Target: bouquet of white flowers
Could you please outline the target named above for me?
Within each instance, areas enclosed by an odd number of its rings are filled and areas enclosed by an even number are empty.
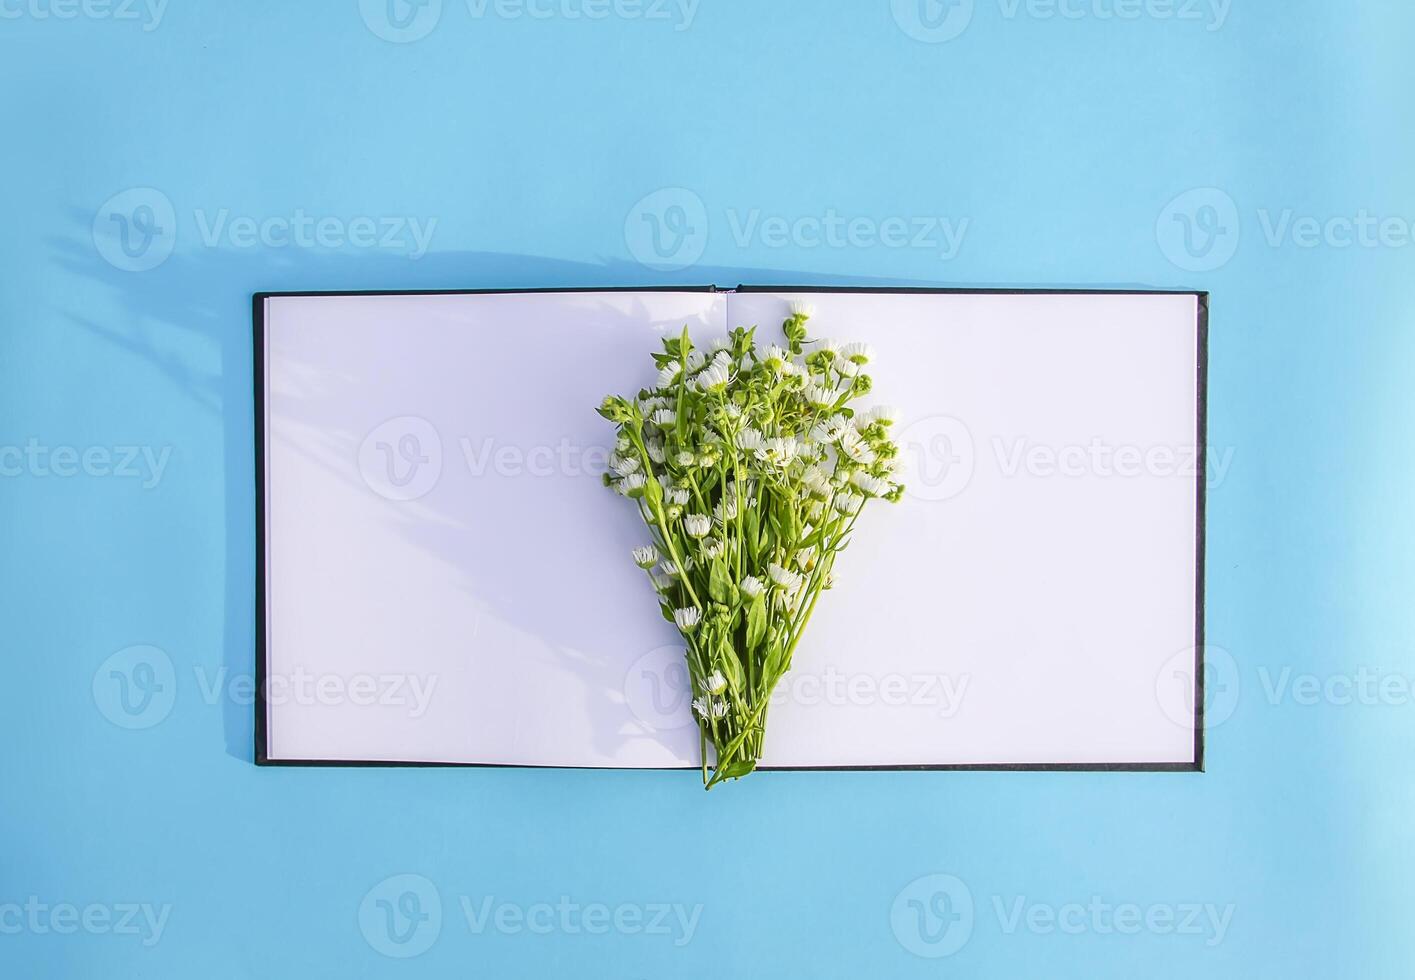
[[[867,344],[805,339],[810,308],[795,305],[783,325],[786,347],[756,348],[753,329],[738,328],[701,351],[685,329],[652,355],[658,371],[656,383],[633,399],[610,395],[598,410],[619,429],[605,484],[636,503],[653,541],[633,552],[633,560],[648,574],[665,618],[676,625],[686,642],[706,787],[751,773],[761,755],[768,701],[779,679],[787,671],[821,592],[831,587],[834,559],[845,547],[867,500],[899,500],[899,451],[888,435],[894,414],[884,406],[857,412],[849,402],[870,392],[872,380],[863,372],[873,353]],[[716,750],[709,777],[708,741]]]

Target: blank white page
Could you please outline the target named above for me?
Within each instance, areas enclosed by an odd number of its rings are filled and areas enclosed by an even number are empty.
[[[632,507],[599,485],[613,429],[593,411],[605,392],[631,393],[653,381],[649,354],[663,334],[687,324],[703,339],[756,322],[760,342],[776,339],[792,293],[591,292],[269,296],[258,299],[262,416],[263,700],[257,734],[261,762],[405,762],[604,767],[696,767],[699,753],[679,639],[628,552],[647,538]],[[876,399],[898,406],[910,492],[900,504],[869,507],[770,710],[765,765],[779,767],[1016,766],[1185,766],[1197,763],[1194,719],[1198,514],[1199,298],[1191,294],[812,293],[814,333],[873,343]]]

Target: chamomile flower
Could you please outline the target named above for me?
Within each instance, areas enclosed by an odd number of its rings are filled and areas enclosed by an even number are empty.
[[[866,496],[873,497],[883,496],[892,491],[893,487],[889,481],[876,477],[864,471],[856,471],[851,476],[851,483],[862,491]]]
[[[643,473],[634,473],[627,476],[622,480],[617,483],[616,487],[619,492],[626,496],[632,496],[636,494],[641,494],[646,481]]]
[[[684,529],[689,536],[696,538],[703,538],[711,531],[711,521],[709,517],[699,514],[690,514],[684,518]]]
[[[867,364],[874,356],[874,350],[870,344],[863,342],[852,342],[841,346],[837,352],[838,358],[847,360],[859,365]]]
[[[718,695],[723,693],[727,687],[727,682],[725,677],[717,670],[712,670],[714,671],[702,680],[702,685],[705,693],[711,695]]]
[[[714,508],[714,517],[720,523],[725,524],[737,518],[739,507],[739,503],[735,494],[728,494],[723,497]]]
[[[754,598],[763,594],[766,588],[764,584],[757,578],[751,575],[744,577],[740,585],[741,591],[749,597]]]
[[[746,427],[735,437],[738,448],[749,453],[755,453],[764,448],[766,444],[766,439],[756,428]]]
[[[842,435],[849,426],[849,421],[842,415],[836,415],[815,425],[811,430],[811,437],[819,443],[828,444],[834,443],[839,440]]]
[[[792,316],[808,319],[815,315],[815,308],[812,304],[802,301],[792,301],[789,308]]]
[[[865,412],[862,417],[866,425],[878,423],[888,426],[897,421],[898,415],[897,409],[888,405],[876,405]]]
[[[718,538],[708,538],[703,541],[702,550],[705,557],[709,559],[714,559],[721,558],[725,553],[725,544],[723,540]]]
[[[839,441],[839,446],[844,455],[853,461],[865,465],[869,465],[875,462],[877,458],[875,453],[855,429],[851,427],[843,432]]]
[[[791,372],[794,366],[789,353],[778,345],[770,345],[763,357],[762,362],[770,371],[779,376],[783,376]]]
[[[859,374],[861,369],[860,365],[852,361],[845,358],[837,353],[834,360],[833,365],[836,371],[844,377],[853,378]]]
[[[828,495],[831,489],[831,484],[825,472],[815,465],[807,466],[802,472],[801,477],[802,484],[814,495],[824,497]]]
[[[673,385],[678,378],[681,371],[681,363],[677,361],[673,361],[666,364],[658,370],[657,381],[657,387],[661,389],[668,388]]]
[[[846,491],[836,495],[832,502],[832,506],[841,514],[847,516],[854,516],[863,502],[863,497]]]
[[[653,440],[646,443],[646,450],[652,462],[660,465],[664,463],[666,458],[666,454],[665,449],[661,441]]]
[[[638,471],[641,465],[640,460],[636,457],[626,457],[615,455],[610,458],[610,465],[613,470],[621,476],[627,476]]]
[[[675,506],[682,507],[687,505],[690,495],[688,490],[683,488],[672,489],[666,496],[670,504]]]
[[[755,450],[755,456],[761,461],[777,467],[786,467],[797,457],[799,447],[794,439],[782,438],[766,439],[764,445]]]
[[[700,389],[705,392],[719,392],[726,388],[730,380],[730,367],[726,364],[716,361],[711,364],[698,376],[697,383]]]
[[[720,336],[712,339],[708,346],[708,350],[713,353],[730,351],[732,344],[732,339],[727,336]]]
[[[676,421],[676,414],[672,409],[666,408],[660,408],[654,412],[649,420],[661,428],[667,428],[673,426]]]
[[[812,546],[809,546],[798,549],[794,557],[797,564],[801,569],[808,571],[814,568],[816,561],[816,548]]]
[[[711,705],[711,714],[714,719],[720,719],[726,716],[729,710],[729,706],[726,700],[722,699],[715,699]]]
[[[633,549],[632,554],[635,563],[642,569],[647,570],[652,568],[658,561],[658,554],[656,550],[652,545]]]
[[[839,400],[840,392],[834,388],[818,384],[813,382],[806,385],[802,393],[807,402],[816,408],[826,408],[831,407]]]
[[[701,619],[701,612],[695,607],[676,608],[673,613],[674,621],[680,631],[688,632],[694,629],[699,623]]]
[[[776,563],[770,563],[767,570],[768,576],[775,585],[789,592],[793,592],[803,585],[804,581],[800,575],[787,569]]]
[[[662,564],[661,569],[664,575],[671,579],[681,577],[681,571],[677,564],[670,560],[664,560]]]

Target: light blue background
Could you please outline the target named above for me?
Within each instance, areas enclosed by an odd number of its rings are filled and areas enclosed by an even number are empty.
[[[3,0],[0,22],[0,189],[0,445],[172,447],[162,480],[44,475],[28,464],[0,479],[0,585],[6,625],[0,703],[0,902],[171,904],[162,938],[0,927],[0,972],[12,977],[681,976],[1406,976],[1412,959],[1412,706],[1408,696],[1373,705],[1268,694],[1282,673],[1412,675],[1411,356],[1415,290],[1411,244],[1306,247],[1270,225],[1290,216],[1415,219],[1415,9],[1405,0],[1235,0],[1221,21],[1205,3],[1190,17],[1106,17],[1115,0],[1069,4],[1078,17],[978,0],[960,36],[931,42],[910,2],[702,0],[693,15],[571,17],[582,3],[539,4],[552,17],[506,16],[447,0],[427,37],[399,44],[377,37],[379,3],[172,0],[160,16],[55,18],[49,0]],[[1209,637],[1232,655],[1206,774],[767,774],[704,797],[693,773],[255,769],[247,707],[204,695],[197,678],[252,671],[253,563],[250,294],[259,289],[448,288],[698,282],[854,282],[870,279],[963,285],[1180,286],[1212,290],[1211,442],[1234,462],[1209,499]],[[457,907],[460,895],[510,902],[702,903],[694,941],[678,949],[669,936],[472,933]],[[992,902],[1064,903],[1233,904],[1225,936],[1005,931]],[[435,217],[431,250],[205,242],[200,225],[228,216]],[[968,219],[965,241],[950,261],[933,249],[735,237],[753,210],[790,221],[830,210],[847,217]],[[441,935],[418,959],[387,961],[360,929],[359,903],[381,880],[404,873],[428,878],[445,906]],[[949,958],[915,957],[890,910],[910,882],[935,873],[958,876],[976,906],[972,936]],[[174,664],[175,704],[160,725],[125,731],[104,716],[104,660],[135,643],[158,646]],[[140,273],[112,264],[112,196],[146,186],[174,206],[170,258]],[[636,202],[674,186],[695,239],[657,263]],[[1184,247],[1170,201],[1201,187],[1178,206],[1210,230]]]

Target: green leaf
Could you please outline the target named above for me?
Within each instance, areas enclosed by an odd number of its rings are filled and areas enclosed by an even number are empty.
[[[767,622],[765,594],[754,597],[747,609],[746,623],[747,639],[747,646],[749,650],[754,650],[759,646],[767,631]]]
[[[674,611],[672,607],[667,603],[661,601],[660,607],[665,620],[676,625],[676,622],[673,615]]]
[[[720,559],[712,561],[709,578],[709,593],[712,599],[717,602],[728,604],[732,601],[735,590],[727,571],[725,563]]]
[[[724,635],[719,638],[716,648],[717,657],[715,658],[716,664],[734,691],[741,692],[745,685],[745,677],[741,663],[728,637]]]
[[[716,771],[722,779],[736,779],[750,774],[755,768],[757,760],[736,760],[724,766],[717,767]]]

